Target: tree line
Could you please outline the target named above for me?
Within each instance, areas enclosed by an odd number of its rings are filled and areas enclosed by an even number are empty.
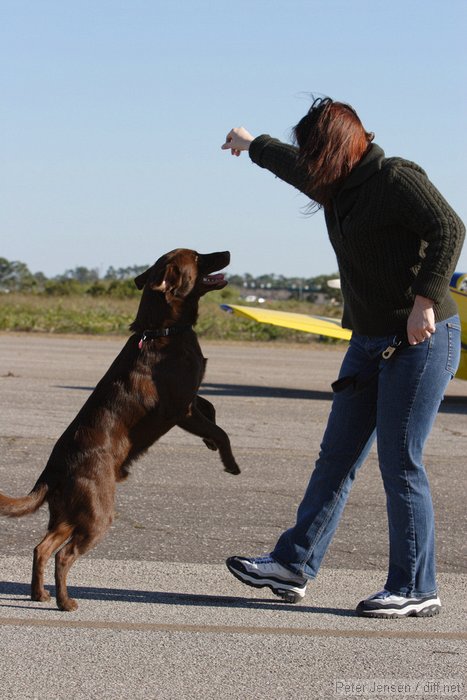
[[[5,293],[13,292],[55,295],[59,296],[85,293],[93,296],[108,295],[122,297],[139,294],[134,284],[134,278],[149,267],[149,265],[135,265],[117,268],[110,266],[104,275],[101,275],[99,269],[80,266],[67,270],[62,274],[49,278],[41,272],[32,273],[25,262],[17,261],[10,261],[0,256],[0,292]],[[327,280],[337,277],[337,274],[306,278],[298,277],[288,277],[272,273],[256,276],[246,273],[227,275],[230,287],[240,288],[243,293],[261,293],[283,290],[298,298],[314,300],[317,293],[324,293],[328,298],[340,300],[340,290],[327,287]]]

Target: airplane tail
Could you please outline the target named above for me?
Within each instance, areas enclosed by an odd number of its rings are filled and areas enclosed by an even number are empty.
[[[35,512],[45,501],[48,491],[48,485],[44,482],[38,482],[30,493],[26,496],[18,498],[12,498],[0,492],[0,515],[8,517],[20,517]]]

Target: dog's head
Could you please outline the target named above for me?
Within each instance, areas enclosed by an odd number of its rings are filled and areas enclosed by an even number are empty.
[[[230,263],[230,253],[226,251],[207,254],[201,254],[191,249],[178,248],[164,255],[156,261],[156,263],[143,273],[134,279],[138,289],[149,288],[164,295],[169,303],[177,299],[185,299],[190,296],[198,298],[210,291],[224,288],[227,284],[223,274],[219,272]]]

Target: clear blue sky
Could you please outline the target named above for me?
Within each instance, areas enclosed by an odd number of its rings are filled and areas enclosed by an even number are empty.
[[[401,155],[419,163],[463,219],[467,221],[466,184],[467,3],[463,0],[79,0],[0,0],[0,160],[0,256],[25,262],[33,272],[42,271],[49,277],[80,265],[101,269],[153,262],[163,252],[182,245],[204,251],[231,249],[231,273],[271,273],[306,276],[335,272],[336,265],[320,212],[312,218],[304,216],[305,197],[252,164],[246,154],[237,159],[219,149],[230,127],[244,125],[254,134],[267,133],[288,140],[291,128],[308,109],[310,93],[325,94],[352,104],[388,155]],[[457,268],[467,271],[467,245]]]

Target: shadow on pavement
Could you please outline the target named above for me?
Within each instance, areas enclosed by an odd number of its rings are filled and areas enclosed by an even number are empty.
[[[276,387],[234,384],[223,384],[203,383],[200,388],[199,393],[206,396],[227,396],[250,397],[274,398],[297,399],[320,400],[331,400],[333,395],[332,392]],[[58,388],[70,390],[93,391],[95,387],[84,386],[54,385]]]
[[[114,589],[94,587],[69,586],[68,591],[71,597],[81,600],[96,600],[105,602],[146,603],[161,605],[198,606],[226,608],[240,608],[258,610],[281,610],[317,614],[329,614],[344,617],[355,617],[354,610],[288,604],[271,601],[271,599],[253,599],[231,596],[220,596],[154,591],[146,591],[127,589]],[[30,584],[9,581],[0,583],[0,595],[13,597],[0,599],[0,607],[24,607],[12,605],[12,602],[25,602],[24,597],[30,597]],[[55,586],[46,586],[52,596],[55,596]],[[50,610],[50,602],[43,608]]]
[[[200,387],[199,394],[206,396],[258,397],[261,398],[276,398],[310,400],[322,400],[331,401],[333,397],[333,391],[326,391],[265,386],[236,384],[204,383]],[[467,396],[446,396],[439,409],[441,413],[467,414]],[[76,386],[56,385],[56,388],[71,390],[93,391],[94,387],[82,386]]]

